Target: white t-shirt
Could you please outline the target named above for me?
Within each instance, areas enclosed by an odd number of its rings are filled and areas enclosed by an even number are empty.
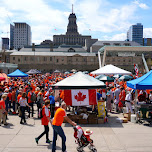
[[[26,107],[27,103],[27,99],[26,98],[22,98],[22,96],[19,101],[20,106],[22,107]]]
[[[45,114],[47,118],[49,115],[49,110],[45,105]]]
[[[152,94],[149,95],[149,100],[152,101]]]

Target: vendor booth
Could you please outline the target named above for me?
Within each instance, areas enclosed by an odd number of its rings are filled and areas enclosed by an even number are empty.
[[[93,106],[97,105],[97,93],[96,89],[99,88],[105,88],[106,86],[103,82],[96,79],[82,72],[79,72],[57,83],[52,87],[55,89],[65,90],[64,91],[64,100],[67,105],[76,107],[76,109],[73,114],[72,112],[69,116],[71,119],[79,123],[96,123],[98,122],[98,118],[96,113],[92,113],[87,111],[87,106],[93,105]],[[82,107],[81,109],[80,111],[80,107]]]
[[[118,74],[125,75],[131,75],[132,73],[123,69],[117,67],[113,65],[109,64],[110,65],[107,65],[103,67],[101,67],[101,68],[96,70],[90,73],[92,74],[101,75],[101,74],[110,75]]]
[[[143,90],[152,89],[152,69],[151,71],[141,77],[127,82],[127,86],[133,89],[138,90],[136,89],[140,90]],[[152,112],[152,103],[151,103],[147,101],[142,101],[144,102],[139,103],[141,102],[136,102],[136,111],[137,113],[139,109],[142,113],[142,117],[145,118],[146,118],[146,113],[148,112],[150,115]],[[147,117],[151,120],[152,120],[152,118],[149,114]],[[136,100],[137,98],[137,90],[136,92]]]
[[[28,77],[28,74],[27,74],[23,72],[18,69],[13,72],[9,74],[8,73],[8,77]]]

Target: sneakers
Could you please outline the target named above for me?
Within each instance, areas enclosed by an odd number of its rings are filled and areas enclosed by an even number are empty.
[[[38,140],[40,139],[36,138],[35,139],[35,140],[38,145]]]
[[[47,143],[51,143],[52,141],[49,140],[49,139],[45,142]]]

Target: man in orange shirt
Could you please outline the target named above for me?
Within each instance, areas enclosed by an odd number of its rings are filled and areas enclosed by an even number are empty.
[[[53,127],[53,141],[52,148],[52,152],[55,152],[56,150],[56,145],[57,135],[59,135],[62,139],[62,152],[66,152],[66,137],[63,130],[61,126],[63,122],[64,119],[69,123],[74,126],[78,125],[77,124],[71,120],[70,120],[66,114],[66,110],[65,112],[66,107],[66,103],[62,102],[64,103],[62,103],[60,108],[58,108],[56,112],[52,123]]]
[[[32,110],[32,118],[34,114],[34,108],[33,104],[34,104],[32,100],[31,101],[32,92],[33,94],[32,90],[33,90],[31,86],[29,93],[28,91],[28,104],[31,106]],[[30,115],[31,111],[29,107],[28,109],[28,113],[29,113],[28,117],[30,118]]]

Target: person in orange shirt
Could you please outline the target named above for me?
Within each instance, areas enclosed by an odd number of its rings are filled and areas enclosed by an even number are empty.
[[[3,120],[3,124],[6,125],[7,125],[6,120],[7,111],[5,109],[5,101],[7,97],[7,96],[8,95],[4,94],[3,93],[2,98],[0,101],[0,127],[1,125],[1,120]]]
[[[12,91],[12,97],[13,109],[13,114],[16,114],[16,106],[15,108],[16,104],[16,100],[15,93],[15,88],[13,86]]]
[[[42,115],[41,122],[43,126],[44,124],[44,131],[41,135],[36,138],[35,139],[36,143],[38,144],[39,139],[44,135],[46,134],[46,143],[50,143],[51,141],[49,139],[49,125],[48,127],[49,121],[52,125],[52,123],[50,119],[50,113],[49,108],[50,102],[51,101],[47,100],[46,99],[45,104],[42,108]]]
[[[34,114],[34,108],[33,104],[34,104],[32,100],[31,101],[32,92],[33,94],[32,90],[33,90],[31,86],[29,93],[28,91],[28,104],[31,106],[32,110],[32,118]],[[28,113],[29,113],[28,117],[30,118],[30,115],[31,111],[29,107],[28,109]]]
[[[59,135],[62,139],[62,152],[66,152],[66,137],[63,130],[61,126],[63,122],[64,119],[69,123],[74,126],[78,125],[70,119],[68,117],[66,114],[66,110],[65,112],[66,107],[66,103],[62,102],[61,107],[57,109],[57,112],[56,110],[55,115],[52,123],[53,127],[53,141],[52,148],[52,152],[55,152],[56,150],[56,145],[57,135]]]

